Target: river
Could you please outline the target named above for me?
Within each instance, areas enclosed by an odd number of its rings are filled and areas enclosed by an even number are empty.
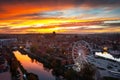
[[[42,63],[37,61],[33,61],[28,55],[24,55],[22,54],[18,51],[14,51],[13,53],[14,53],[17,59],[18,60],[19,60],[22,65],[23,66],[26,71],[27,69],[27,72],[36,74],[39,78],[39,80],[55,80],[55,76],[52,75],[51,70],[46,70],[48,69],[44,68]]]

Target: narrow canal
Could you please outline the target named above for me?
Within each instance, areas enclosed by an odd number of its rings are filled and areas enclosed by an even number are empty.
[[[24,55],[22,54],[18,51],[14,51],[13,53],[14,53],[17,59],[18,60],[19,60],[22,65],[25,69],[26,71],[27,69],[27,72],[36,74],[39,78],[39,80],[55,80],[55,78],[52,74],[51,71],[48,70],[43,67],[43,64],[37,61],[33,61],[28,55]]]

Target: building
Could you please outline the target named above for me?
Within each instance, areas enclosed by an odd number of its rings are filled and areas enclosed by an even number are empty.
[[[17,40],[16,38],[9,38],[7,39],[0,39],[0,48],[2,48],[4,46],[9,46],[18,41]]]

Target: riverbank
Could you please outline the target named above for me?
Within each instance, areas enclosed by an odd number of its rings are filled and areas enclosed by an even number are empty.
[[[17,66],[12,66],[12,70],[13,68],[12,72],[17,72],[20,73],[20,74],[23,79],[24,80],[39,80],[37,75],[32,73],[28,73],[27,70],[26,71],[22,65],[19,60],[18,61],[14,54],[12,51],[13,57],[12,61],[13,59],[12,63],[13,61],[12,65],[16,65]],[[14,70],[15,70],[16,71],[14,71]],[[13,74],[14,74],[15,73],[13,73]]]
[[[2,58],[5,58],[5,62],[6,68],[4,71],[5,71],[7,75],[9,72],[9,76],[6,75],[7,76],[2,76],[2,78],[1,77],[0,80],[1,80],[1,79],[4,80],[5,77],[5,80],[38,80],[36,75],[34,74],[32,74],[32,76],[36,76],[36,79],[29,79],[30,76],[31,78],[31,73],[28,73],[23,67],[19,61],[18,61],[13,53],[13,52],[12,48],[8,47],[2,47],[1,49],[0,47],[0,52],[1,54],[0,55],[2,55]],[[6,74],[2,74],[4,75]]]
[[[30,56],[20,53],[22,52],[16,51],[14,53],[16,57],[20,62],[23,66],[25,70],[26,68],[27,72],[36,74],[39,78],[39,80],[55,80],[55,78],[52,74],[52,72],[51,74],[52,70],[50,70],[44,67],[42,63],[37,61],[38,60],[36,60],[32,58],[30,58]]]
[[[12,78],[10,70],[10,63],[9,65],[10,61],[9,62],[10,58],[10,55],[7,49],[8,48],[3,47],[5,48],[0,48],[0,80],[12,80]]]
[[[92,65],[89,64],[89,69],[87,65],[83,70],[83,72],[79,72],[79,73],[73,70],[72,66],[68,67],[67,68],[65,64],[62,64],[61,59],[57,58],[55,56],[47,55],[42,56],[44,55],[39,56],[32,53],[28,51],[26,51],[22,49],[23,50],[19,50],[22,52],[26,52],[27,55],[33,59],[34,59],[43,63],[44,67],[45,67],[50,70],[52,69],[52,74],[57,77],[61,79],[58,80],[95,80],[92,78],[95,73],[92,71],[95,70],[91,67],[90,66]],[[86,71],[87,68],[87,73]],[[84,75],[86,76],[83,76]]]

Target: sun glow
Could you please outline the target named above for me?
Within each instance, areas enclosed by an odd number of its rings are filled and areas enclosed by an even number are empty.
[[[37,0],[29,0],[31,1],[23,0],[11,1],[7,0],[9,1],[0,1],[1,8],[0,9],[0,34],[15,34],[34,33],[51,33],[52,31],[56,31],[61,33],[63,32],[72,33],[70,32],[77,33],[105,33],[103,32],[107,33],[112,31],[113,33],[116,32],[120,32],[119,24],[120,22],[120,8],[114,2],[112,6],[111,4],[110,6],[109,1],[104,1],[99,3],[99,1],[95,2],[95,3],[88,0],[85,1],[85,3],[82,3],[78,1],[74,0],[58,0],[57,3],[55,1],[51,0],[41,1]],[[115,2],[118,3],[120,2],[116,0]]]

